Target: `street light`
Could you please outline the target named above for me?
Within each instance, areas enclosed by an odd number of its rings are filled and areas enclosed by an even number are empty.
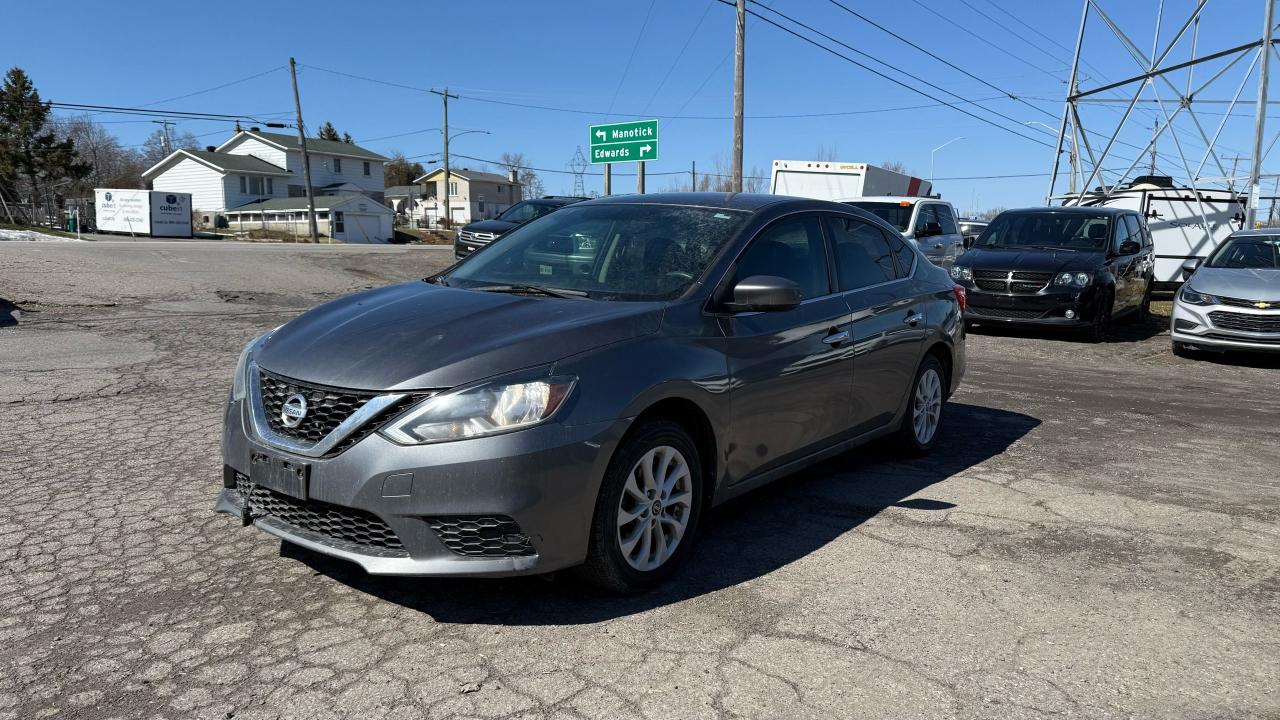
[[[931,159],[929,180],[931,185],[932,185],[934,177],[934,156],[938,150],[942,149],[951,144],[957,141],[964,139],[962,135],[946,142],[939,146],[932,149],[931,152]]]

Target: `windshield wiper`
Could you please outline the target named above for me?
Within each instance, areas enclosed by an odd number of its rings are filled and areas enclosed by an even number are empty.
[[[589,294],[584,291],[543,287],[519,284],[511,284],[507,285],[496,285],[468,288],[476,291],[502,293],[529,293],[564,299],[588,298]]]

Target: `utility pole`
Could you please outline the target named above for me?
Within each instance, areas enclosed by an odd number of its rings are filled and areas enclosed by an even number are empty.
[[[1246,229],[1253,228],[1257,215],[1257,207],[1260,201],[1260,174],[1263,150],[1263,136],[1267,104],[1269,73],[1269,63],[1272,51],[1274,0],[1266,0],[1263,41],[1261,48],[1262,53],[1257,100],[1253,150],[1249,182],[1249,201],[1246,213]]]
[[[442,97],[443,105],[443,154],[444,186],[443,190],[444,204],[444,211],[448,228],[452,223],[450,200],[449,124],[448,119],[448,98],[458,99],[458,95],[451,95],[447,87],[442,91],[432,89],[431,92]]]
[[[1149,175],[1155,175],[1156,171],[1156,167],[1157,149],[1155,141],[1156,135],[1158,134],[1159,126],[1158,120],[1154,120],[1152,129],[1153,133],[1153,141],[1151,145],[1151,156],[1149,170]]]
[[[737,0],[735,35],[735,57],[733,127],[733,150],[731,192],[743,192],[743,129],[744,95],[745,37],[746,13],[746,0]]]
[[[697,189],[696,160],[691,162],[691,186],[690,191],[696,193]]]
[[[611,163],[604,163],[603,182],[604,195],[607,196],[611,195]]]
[[[638,194],[645,194],[645,161],[640,161],[637,165],[637,190]]]
[[[167,155],[173,152],[171,136],[170,135],[169,129],[171,125],[176,124],[172,121],[166,120],[154,120],[151,122],[162,125],[163,129],[163,149],[166,155]]]
[[[296,63],[295,58],[291,57],[289,62],[295,105],[298,135],[302,157],[305,193],[307,201],[309,231],[312,243],[319,243],[314,194],[311,177],[309,158],[304,125],[296,76]]]

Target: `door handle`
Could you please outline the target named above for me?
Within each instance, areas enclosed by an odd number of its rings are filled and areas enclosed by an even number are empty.
[[[826,344],[834,346],[847,341],[851,339],[851,333],[847,330],[843,330],[828,335],[821,340]]]
[[[921,315],[913,311],[909,311],[908,315],[903,321],[904,323],[913,327],[918,325],[921,319]]]
[[[944,243],[940,242],[934,244],[934,248],[939,249],[944,247]]]

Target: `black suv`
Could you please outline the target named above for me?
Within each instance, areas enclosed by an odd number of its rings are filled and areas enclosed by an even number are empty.
[[[455,236],[455,257],[460,259],[517,227],[567,205],[589,199],[584,197],[570,196],[547,196],[537,199],[523,200],[511,206],[495,219],[472,222],[459,229]]]
[[[1154,272],[1152,237],[1141,216],[1134,211],[1115,208],[1047,207],[1007,211],[998,215],[951,268],[952,278],[967,289],[966,321],[1082,328],[1095,343],[1104,339],[1113,317],[1130,313],[1144,319],[1148,312]]]

